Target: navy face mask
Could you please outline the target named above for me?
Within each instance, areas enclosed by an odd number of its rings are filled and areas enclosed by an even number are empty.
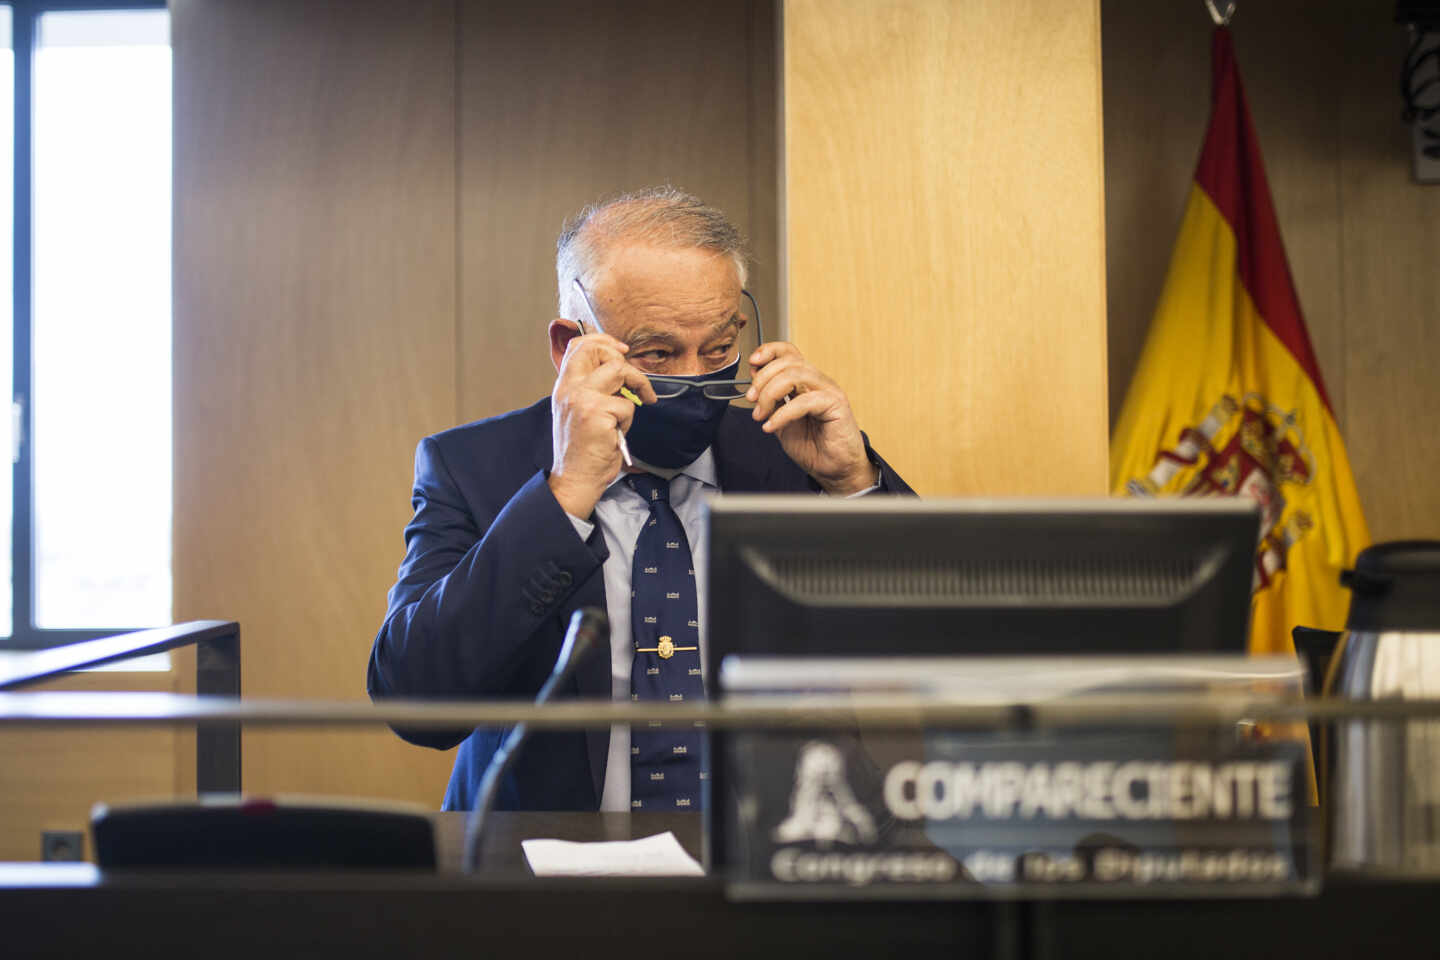
[[[636,409],[626,440],[632,454],[640,460],[657,467],[675,469],[691,464],[712,443],[730,400],[707,398],[700,388],[693,388],[678,396],[659,399],[656,403],[644,405]],[[711,374],[670,378],[699,384],[711,381],[734,379],[740,363],[738,358],[733,364]]]

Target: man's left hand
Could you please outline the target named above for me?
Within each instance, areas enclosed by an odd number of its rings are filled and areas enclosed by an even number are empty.
[[[861,434],[844,391],[833,381],[807,362],[794,345],[784,341],[763,344],[748,358],[753,371],[753,383],[745,397],[756,404],[752,415],[766,432],[777,436],[785,453],[831,495],[844,496],[867,489],[876,483],[876,467],[868,460]]]

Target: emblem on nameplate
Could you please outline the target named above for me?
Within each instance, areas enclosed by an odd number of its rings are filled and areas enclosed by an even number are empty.
[[[848,780],[844,755],[831,743],[812,740],[804,745],[796,762],[789,814],[774,830],[774,840],[783,843],[812,841],[821,849],[827,849],[836,842],[853,845],[874,843],[878,835],[872,815],[857,799]]]

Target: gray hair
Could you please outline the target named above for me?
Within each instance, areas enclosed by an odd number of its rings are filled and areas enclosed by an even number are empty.
[[[572,283],[577,277],[589,289],[593,289],[592,275],[608,245],[617,240],[639,241],[677,249],[701,248],[731,257],[742,287],[748,278],[748,253],[744,237],[721,211],[668,184],[628,193],[586,207],[565,223],[557,240],[556,265],[559,316],[583,320],[589,315]]]

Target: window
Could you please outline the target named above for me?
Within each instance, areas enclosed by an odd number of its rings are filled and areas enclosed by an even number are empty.
[[[171,622],[171,433],[170,333],[171,193],[171,68],[168,14],[162,5],[16,1],[0,8],[10,42],[0,65],[0,166],[14,186],[0,203],[0,382],[11,376],[13,476],[3,480],[11,509],[0,561],[0,646],[34,648]]]

